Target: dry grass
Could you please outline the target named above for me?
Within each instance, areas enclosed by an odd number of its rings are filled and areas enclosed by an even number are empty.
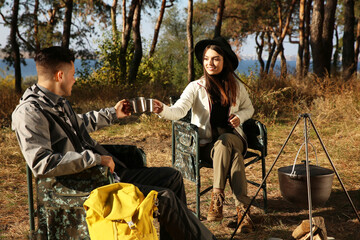
[[[358,82],[332,84],[324,82],[319,83],[310,79],[301,84],[294,79],[290,79],[287,85],[279,83],[260,88],[252,95],[255,107],[258,111],[255,116],[268,126],[268,145],[267,170],[272,165],[300,113],[306,112],[311,113],[311,117],[348,192],[357,209],[360,209],[360,183],[359,179],[360,169],[360,103],[358,93],[360,89]],[[0,153],[2,157],[0,163],[0,239],[25,239],[29,226],[27,214],[27,202],[25,165],[18,147],[15,134],[5,127],[1,129],[0,144]],[[308,218],[308,209],[299,209],[283,199],[279,190],[277,171],[279,167],[292,165],[296,154],[300,146],[304,141],[303,131],[304,125],[301,120],[276,163],[267,180],[269,206],[267,214],[257,208],[252,208],[252,217],[257,229],[253,233],[245,235],[237,233],[235,239],[266,239],[270,237],[276,237],[284,239],[291,239],[291,233],[301,221]],[[153,115],[144,115],[138,116],[133,116],[114,125],[92,134],[95,139],[102,143],[127,144],[134,144],[143,149],[147,155],[148,166],[171,166],[171,122],[160,119]],[[360,239],[360,225],[338,181],[335,176],[331,196],[327,203],[321,207],[314,208],[313,215],[325,217],[328,235],[340,240]],[[201,198],[201,221],[220,239],[229,239],[234,229],[235,209],[228,185],[226,191],[227,202],[224,209],[225,218],[221,223],[206,222],[206,215],[210,200],[210,193]],[[101,99],[95,91],[86,98],[73,99],[76,108],[82,111],[114,104],[110,99],[115,99],[118,95],[110,91]],[[314,145],[317,151],[320,166],[331,168],[328,160],[312,128],[310,128],[310,140]],[[185,180],[189,208],[195,211],[195,188],[194,183]],[[246,169],[247,178],[259,180],[261,175],[260,165],[258,164]],[[202,186],[212,185],[212,169],[201,169]],[[249,185],[249,195],[253,196],[258,188]],[[314,154],[310,151],[310,159],[314,164],[315,160]],[[256,201],[262,203],[262,196],[261,191]],[[303,152],[297,161],[304,160]]]
[[[23,160],[19,151],[14,134],[8,130],[2,130],[2,141],[0,146],[2,158],[0,176],[1,186],[0,235],[5,239],[24,239],[28,228],[26,183]],[[293,164],[295,154],[299,146],[303,141],[303,124],[299,124],[284,151],[278,160],[267,181],[268,189],[269,208],[266,214],[260,209],[252,208],[253,221],[257,224],[254,233],[245,235],[238,233],[234,239],[266,239],[270,237],[278,237],[284,239],[290,239],[291,233],[300,222],[308,217],[307,209],[302,210],[283,200],[279,191],[277,176],[277,168]],[[148,166],[171,166],[171,123],[160,119],[152,115],[143,115],[139,118],[134,116],[111,127],[99,131],[91,135],[101,143],[127,144],[134,144],[146,151]],[[360,183],[358,179],[360,172],[359,154],[356,150],[360,141],[360,134],[351,137],[351,143],[358,143],[354,146],[350,145],[349,140],[344,132],[342,139],[335,134],[331,124],[322,125],[313,120],[344,183],[355,205],[359,208],[360,204]],[[339,239],[354,239],[355,230],[360,228],[355,216],[338,181],[335,178],[331,197],[324,207],[314,209],[314,215],[325,217],[329,235]],[[201,220],[220,239],[229,239],[234,229],[235,210],[229,187],[226,190],[227,202],[224,209],[225,217],[223,221],[219,223],[206,222],[206,215],[210,200],[210,193],[201,198]],[[281,125],[268,125],[269,141],[269,154],[267,158],[267,169],[271,166],[291,129],[293,122]],[[185,180],[189,208],[195,211],[195,186],[192,182]],[[201,169],[203,187],[211,185],[212,174],[211,169]],[[247,170],[247,178],[260,180],[260,166],[254,166]],[[329,167],[328,161],[320,151],[315,137],[311,133],[311,139],[318,150],[318,154],[320,165]],[[349,129],[360,130],[358,122],[347,123]],[[249,196],[254,195],[257,189],[249,184]],[[261,205],[262,191],[257,198]]]

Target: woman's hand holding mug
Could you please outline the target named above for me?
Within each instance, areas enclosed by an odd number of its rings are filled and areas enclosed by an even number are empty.
[[[161,113],[163,110],[163,103],[160,101],[156,99],[153,99],[153,112],[156,113]]]

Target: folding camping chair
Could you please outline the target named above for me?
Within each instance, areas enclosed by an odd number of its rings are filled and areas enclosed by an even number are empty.
[[[56,177],[40,178],[35,178],[36,188],[36,199],[37,207],[35,212],[34,203],[34,195],[32,173],[29,167],[26,166],[28,189],[28,198],[30,229],[30,239],[90,239],[88,232],[86,221],[86,213],[83,204],[93,189],[100,187],[113,182],[112,174],[109,174],[108,167],[97,166],[87,169],[79,173],[75,174]],[[109,152],[120,159],[126,164],[126,162],[136,162],[146,167],[146,156],[143,150],[131,145],[103,145]],[[37,218],[38,225],[35,231],[35,218]]]

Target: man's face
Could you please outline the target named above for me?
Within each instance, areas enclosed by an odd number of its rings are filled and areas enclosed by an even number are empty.
[[[71,94],[72,88],[75,82],[75,76],[74,78],[75,73],[75,69],[74,64],[72,61],[71,64],[64,64],[64,66],[62,68],[62,74],[60,74],[59,80],[60,88],[59,90],[61,94],[58,95],[65,96],[71,96]]]

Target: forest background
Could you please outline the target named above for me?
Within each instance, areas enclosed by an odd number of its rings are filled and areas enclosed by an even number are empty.
[[[194,58],[193,46],[199,40],[221,35],[227,39],[238,54],[248,36],[253,36],[258,63],[249,75],[239,74],[240,79],[247,84],[249,93],[256,111],[254,118],[261,120],[268,127],[269,141],[268,168],[300,113],[309,112],[329,147],[329,151],[356,206],[360,206],[360,184],[358,178],[360,166],[360,104],[359,93],[360,87],[357,70],[360,40],[360,1],[350,0],[207,0],[151,0],[93,1],[77,0],[0,0],[0,24],[9,29],[8,41],[2,48],[2,53],[10,68],[14,69],[14,75],[0,75],[0,122],[1,128],[0,153],[2,157],[0,175],[0,236],[6,239],[15,238],[23,239],[28,230],[26,196],[25,164],[16,142],[15,134],[10,130],[11,114],[25,88],[35,82],[36,76],[25,80],[21,74],[21,64],[25,58],[32,58],[37,50],[53,45],[60,45],[74,50],[84,66],[78,75],[70,101],[79,113],[115,104],[119,99],[140,96],[157,98],[168,104],[168,96],[179,95],[187,84],[202,75],[202,67]],[[102,143],[114,142],[135,144],[145,149],[150,166],[162,166],[171,164],[171,123],[149,115],[134,116],[92,136]],[[265,239],[271,236],[289,239],[292,231],[306,216],[306,211],[299,211],[281,198],[276,176],[271,175],[268,181],[270,212],[255,211],[254,219],[258,229],[246,239]],[[317,209],[314,213],[325,217],[329,234],[337,239],[360,239],[359,223],[343,195],[341,185],[334,180],[332,196],[325,207]],[[224,227],[235,214],[228,206],[225,220],[218,224],[203,222],[221,239],[228,239],[232,231]],[[155,21],[151,42],[143,40],[144,15]],[[286,48],[297,48],[295,71],[290,72],[287,66]],[[303,139],[300,133],[285,153],[294,155]],[[259,168],[255,167],[246,172],[248,176],[258,178]],[[188,198],[194,199],[191,183],[186,183]],[[325,155],[319,154],[323,165],[330,167]],[[95,38],[98,46],[90,50],[89,44]],[[97,64],[90,68],[86,60],[96,60]],[[208,198],[204,203],[202,212],[206,213]],[[289,159],[282,163],[289,165],[294,161]],[[20,169],[18,175],[14,176],[14,169]],[[195,208],[191,200],[188,208]],[[284,44],[286,39],[294,45]],[[211,181],[208,177],[204,177],[202,181]]]

